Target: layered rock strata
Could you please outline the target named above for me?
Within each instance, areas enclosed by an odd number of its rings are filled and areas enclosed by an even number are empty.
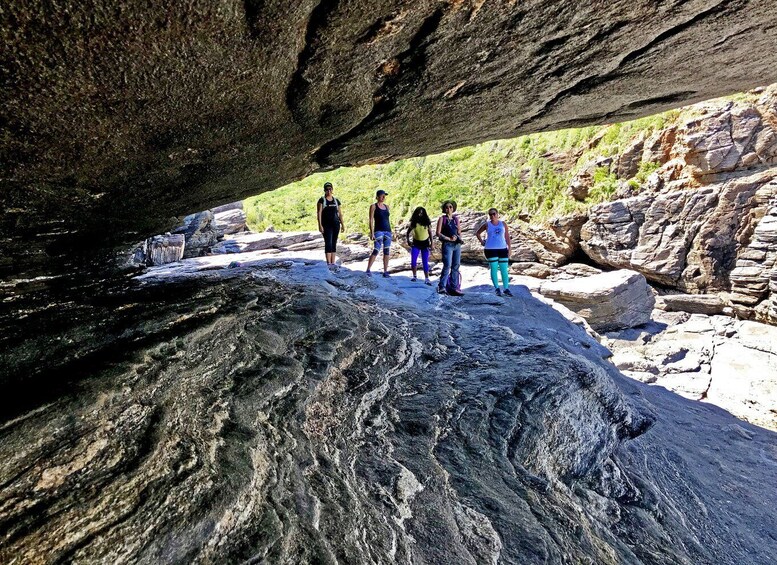
[[[774,321],[769,312],[769,281],[777,253],[777,241],[774,236],[773,206],[777,195],[777,178],[773,169],[695,189],[670,191],[655,195],[647,194],[596,206],[591,210],[588,221],[581,230],[581,248],[596,262],[616,268],[628,268],[640,272],[653,282],[690,292],[730,292],[730,299],[742,316]]]
[[[110,310],[112,324],[102,327],[90,359],[56,357],[60,375],[71,375],[71,383],[45,399],[38,393],[4,410],[0,447],[2,561],[180,562],[543,563],[768,563],[777,550],[772,539],[762,535],[777,500],[763,489],[777,460],[777,437],[712,409],[618,377],[598,343],[523,290],[510,303],[487,294],[459,303],[432,294],[414,299],[409,286],[342,271],[333,275],[322,267],[276,261],[267,272],[238,269],[211,271],[180,282],[155,283],[153,271],[140,289],[111,292],[79,304],[80,315],[63,314],[60,330],[42,330],[41,340],[69,330],[71,350],[84,352],[90,321],[101,322]],[[38,362],[35,375],[20,368],[14,378],[34,389],[55,367],[51,359]],[[280,284],[277,277],[314,283],[315,287]],[[26,347],[22,340],[8,349],[20,360]]]

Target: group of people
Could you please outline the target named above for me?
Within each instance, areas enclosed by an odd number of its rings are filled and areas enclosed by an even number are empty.
[[[456,213],[456,202],[446,200],[442,205],[442,215],[438,218],[433,235],[432,222],[424,207],[417,207],[412,214],[407,233],[407,238],[411,251],[412,282],[417,281],[418,258],[421,258],[426,285],[432,285],[429,275],[429,256],[434,247],[435,238],[441,241],[442,269],[436,292],[462,297],[460,268],[462,237],[460,222]],[[492,207],[488,212],[489,220],[477,229],[475,235],[484,248],[484,252],[489,264],[492,283],[498,296],[511,296],[508,271],[510,248],[509,230],[505,222],[499,219],[498,211]],[[389,277],[388,267],[392,233],[389,207],[385,202],[388,192],[379,189],[376,193],[376,202],[369,207],[369,236],[373,243],[373,249],[368,261],[366,274],[371,277],[373,265],[378,255],[383,254],[383,277]],[[335,269],[336,244],[340,232],[344,227],[341,202],[334,196],[332,183],[327,181],[324,185],[324,196],[319,199],[317,205],[318,228],[324,237],[326,262],[331,269]],[[498,285],[500,276],[503,288]]]

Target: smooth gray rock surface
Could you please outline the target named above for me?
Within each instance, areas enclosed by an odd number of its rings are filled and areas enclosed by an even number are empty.
[[[45,331],[69,336],[56,356],[26,361],[36,370],[12,373],[20,386],[14,403],[5,407],[0,433],[0,478],[2,482],[0,561],[178,562],[541,563],[770,564],[777,544],[768,531],[777,498],[772,488],[777,457],[777,434],[746,424],[717,409],[624,379],[602,357],[602,348],[582,330],[516,285],[513,299],[496,298],[488,289],[469,288],[464,299],[445,298],[405,277],[374,279],[344,269],[332,274],[319,262],[261,261],[235,268],[203,271],[186,267],[205,257],[150,271],[136,289],[97,294],[54,315],[60,324]],[[21,368],[27,342],[4,343]],[[31,326],[51,312],[30,312],[21,323]],[[52,383],[41,396],[40,378]],[[85,341],[93,353],[84,361]]]

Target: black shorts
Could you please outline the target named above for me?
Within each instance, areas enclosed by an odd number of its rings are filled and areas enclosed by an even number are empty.
[[[508,248],[503,248],[501,249],[484,249],[485,256],[487,259],[492,258],[509,259]]]
[[[413,247],[414,247],[420,250],[428,249],[430,246],[430,241],[427,237],[427,239],[419,241],[417,240],[413,240],[412,248]]]

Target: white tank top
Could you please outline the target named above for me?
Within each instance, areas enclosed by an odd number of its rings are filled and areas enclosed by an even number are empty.
[[[506,249],[507,245],[505,237],[505,225],[503,221],[499,221],[498,225],[494,225],[491,221],[487,221],[487,237],[485,247],[485,249]]]

